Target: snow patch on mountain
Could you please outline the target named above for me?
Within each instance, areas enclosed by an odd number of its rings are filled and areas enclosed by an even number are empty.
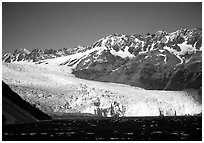
[[[131,58],[136,57],[134,55],[130,54],[128,50],[129,48],[127,45],[124,50],[124,51],[121,50],[117,51],[113,50],[115,49],[111,49],[110,51],[112,55],[117,56],[124,58],[128,58],[127,57]]]
[[[188,52],[189,52],[189,53],[194,51],[197,49],[191,45],[189,45],[188,46],[187,41],[184,42],[180,44],[176,44],[180,47],[181,51],[180,53],[179,51],[179,55],[183,55]]]
[[[180,61],[181,62],[175,65],[179,65],[183,63],[184,62],[182,58],[181,58],[179,54],[181,53],[176,50],[167,46],[163,46],[165,47],[163,49],[167,50],[171,53],[175,55]]]
[[[166,65],[167,57],[167,56],[163,54],[158,54],[158,56],[163,56],[164,58],[164,62]]]

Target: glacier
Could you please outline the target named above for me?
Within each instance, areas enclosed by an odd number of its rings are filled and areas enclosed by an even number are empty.
[[[2,63],[2,75],[3,81],[9,85],[17,93],[25,100],[34,105],[49,115],[56,115],[66,113],[88,113],[95,114],[96,109],[105,110],[109,110],[116,101],[120,110],[124,107],[123,113],[120,113],[120,116],[157,116],[161,115],[168,116],[178,116],[198,114],[202,112],[202,105],[193,98],[192,94],[197,94],[183,91],[171,91],[149,90],[122,84],[103,82],[94,81],[76,78],[75,76],[71,74],[74,65],[70,66],[61,63],[69,63],[72,58],[77,56],[70,55],[53,59],[44,60],[40,63],[36,62],[28,62],[24,61],[9,63]],[[96,108],[95,103],[96,99],[100,99],[100,104]],[[85,54],[80,53],[78,58]],[[106,115],[110,118],[110,113]]]

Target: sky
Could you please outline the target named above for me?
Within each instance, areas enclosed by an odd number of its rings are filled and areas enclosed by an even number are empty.
[[[100,38],[108,36],[115,33],[130,35],[134,33],[144,35],[148,33],[154,33],[160,30],[164,30],[168,32],[176,31],[182,27],[189,28],[199,27],[202,28],[202,2],[191,3],[193,2],[164,2],[160,3],[156,2],[115,2],[111,3],[107,2],[97,2],[93,3],[89,2],[83,2],[49,3],[51,2],[39,3],[30,2],[24,3],[20,2],[16,3],[10,2],[2,2],[2,54],[9,52],[14,52],[16,49],[25,48],[31,51],[34,49],[58,49],[77,46],[89,46]]]

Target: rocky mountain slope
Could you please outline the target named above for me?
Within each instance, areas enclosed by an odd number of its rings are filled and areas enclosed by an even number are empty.
[[[101,51],[97,51],[93,52],[79,61],[77,64],[76,68],[73,72],[77,77],[89,79],[93,80],[114,82],[127,84],[148,89],[181,90],[187,88],[194,88],[198,89],[201,88],[202,70],[202,53],[201,44],[202,38],[201,31],[198,29],[186,30],[188,29],[182,29],[172,33],[168,33],[164,31],[160,31],[154,34],[143,37],[139,35],[123,36],[125,35],[112,35],[96,42],[93,46],[99,46],[105,49]]]

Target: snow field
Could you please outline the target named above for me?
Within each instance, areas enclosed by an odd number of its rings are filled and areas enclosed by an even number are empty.
[[[139,88],[121,84],[100,82],[92,81],[81,79],[75,78],[71,73],[71,67],[58,65],[68,58],[62,57],[55,59],[51,61],[47,60],[48,64],[39,64],[24,62],[8,63],[10,64],[3,63],[3,68],[2,72],[3,76],[3,81],[10,85],[14,85],[19,88],[13,88],[20,96],[25,98],[29,98],[29,102],[36,101],[33,104],[39,103],[38,107],[46,112],[49,112],[49,114],[64,113],[75,112],[90,113],[94,114],[94,108],[93,104],[94,100],[98,97],[101,103],[100,106],[101,109],[109,108],[112,102],[117,101],[121,105],[125,106],[126,108],[125,116],[158,116],[162,111],[162,114],[166,115],[174,116],[176,111],[176,115],[190,115],[197,114],[202,112],[202,105],[198,103],[190,96],[186,96],[186,93],[181,91],[168,91],[146,90]],[[22,87],[27,87],[28,90],[25,93],[22,89]],[[46,105],[49,109],[45,108]]]

